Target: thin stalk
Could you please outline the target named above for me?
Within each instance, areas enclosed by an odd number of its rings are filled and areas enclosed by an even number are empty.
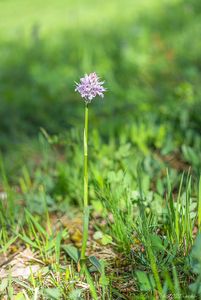
[[[181,212],[182,208],[181,197],[181,193],[183,185],[184,174],[183,172],[180,183],[179,190],[176,203],[175,221],[175,229],[177,238],[177,242],[180,243],[181,235]]]
[[[98,297],[94,283],[89,271],[88,270],[85,264],[83,267],[85,275],[86,275],[87,282],[89,286],[90,291],[92,298],[92,299],[97,300],[98,300]]]
[[[85,117],[84,136],[84,203],[83,222],[83,236],[82,243],[81,256],[81,260],[85,260],[85,256],[87,244],[88,236],[89,216],[88,194],[88,106],[86,103],[85,108]]]

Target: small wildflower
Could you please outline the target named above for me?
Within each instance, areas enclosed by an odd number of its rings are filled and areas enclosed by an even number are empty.
[[[103,87],[104,81],[100,81],[100,79],[94,71],[93,73],[87,74],[82,78],[80,79],[80,83],[76,83],[76,87],[75,91],[79,92],[82,98],[85,98],[85,102],[88,103],[90,103],[94,97],[95,98],[97,96],[104,97],[104,92],[107,90]]]

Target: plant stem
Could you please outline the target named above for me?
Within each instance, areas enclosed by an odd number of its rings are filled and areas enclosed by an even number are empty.
[[[88,194],[88,106],[86,103],[85,108],[85,117],[84,136],[84,203],[83,222],[83,236],[82,243],[81,256],[81,260],[85,260],[85,256],[87,244],[88,236],[89,216]]]

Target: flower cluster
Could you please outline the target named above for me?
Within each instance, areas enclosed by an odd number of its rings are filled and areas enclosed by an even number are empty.
[[[75,91],[78,91],[80,94],[82,98],[84,98],[86,103],[90,103],[97,95],[103,98],[104,96],[104,92],[107,90],[103,87],[104,81],[100,81],[100,79],[94,71],[93,73],[87,74],[82,78],[80,79],[80,83],[76,83],[76,87]]]

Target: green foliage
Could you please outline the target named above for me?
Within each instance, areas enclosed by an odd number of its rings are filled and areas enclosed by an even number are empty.
[[[201,295],[201,259],[200,255],[201,243],[201,235],[199,234],[196,239],[191,252],[191,262],[192,270],[196,275],[197,277],[195,282],[190,285],[190,288],[193,293],[193,294],[200,295]]]
[[[78,263],[80,257],[80,253],[79,253],[78,249],[71,245],[64,245],[63,248],[66,253],[72,258],[70,259],[73,259],[75,263]]]
[[[47,298],[50,299],[54,299],[52,300],[60,299],[61,297],[61,296],[60,292],[58,288],[47,288],[49,289],[45,289],[44,292],[45,296],[49,297]]]
[[[148,291],[153,290],[155,286],[155,282],[154,281],[153,276],[151,276],[147,275],[147,273],[140,271],[136,271],[136,276],[139,283],[140,289],[142,291]]]
[[[85,25],[86,20],[77,28],[67,28],[52,36],[50,32],[43,36],[40,26],[34,29],[28,39],[19,34],[16,38],[2,38],[0,49],[0,93],[1,99],[0,116],[1,146],[4,150],[23,140],[24,136],[35,137],[41,126],[51,133],[58,133],[73,126],[81,127],[82,106],[78,97],[74,92],[73,82],[79,78],[81,74],[95,69],[105,78],[108,91],[106,95],[105,106],[98,102],[94,105],[95,117],[91,118],[91,127],[98,125],[99,130],[106,138],[110,132],[117,132],[126,126],[130,132],[129,138],[136,144],[141,151],[147,154],[151,146],[161,150],[165,153],[169,152],[183,145],[193,147],[199,140],[199,131],[201,123],[200,98],[200,77],[199,68],[200,58],[199,51],[200,47],[199,30],[195,30],[193,41],[192,34],[193,28],[200,28],[199,19],[201,13],[194,1],[184,1],[180,4],[174,1],[164,4],[156,0],[151,0],[147,10],[143,0],[135,5],[135,10],[123,10],[123,19],[116,20],[112,19],[106,29],[104,26],[95,31]],[[187,162],[200,156],[200,148],[198,144],[195,154],[183,152]],[[122,5],[122,1],[118,0],[117,4],[113,0],[110,6],[112,10]],[[84,11],[88,13],[87,7],[91,7],[95,12],[97,6],[88,1]],[[69,3],[66,7],[74,8],[74,14],[78,4]],[[175,25],[181,26],[181,30],[175,31]],[[136,16],[137,7],[139,7],[139,17]],[[58,5],[64,6],[63,1],[60,0]],[[124,6],[129,7],[130,0],[126,0],[129,4]],[[190,52],[187,45],[191,45]],[[107,14],[109,18],[111,10]]]
[[[30,276],[27,281],[9,277],[0,281],[0,297],[5,294],[12,299],[15,293],[14,286],[18,284],[16,299],[93,299],[113,300],[120,299],[180,299],[200,296],[201,277],[200,262],[200,234],[195,238],[196,233],[201,231],[201,140],[200,135],[201,121],[200,28],[201,6],[198,0],[162,1],[157,0],[143,1],[124,0],[98,1],[50,1],[51,5],[37,0],[30,4],[32,8],[27,11],[25,0],[20,1],[25,5],[17,5],[18,0],[0,1],[0,147],[2,151],[0,158],[0,260],[13,252],[16,247],[30,247],[41,263],[40,274]],[[83,163],[82,134],[84,105],[74,91],[74,83],[82,74],[96,70],[106,82],[107,92],[103,102],[96,100],[90,110],[89,143],[89,185],[90,213],[93,218],[89,232],[90,239],[88,267],[81,276],[79,272],[80,252],[71,235],[61,221],[67,215],[67,224],[82,207],[83,183]],[[7,19],[12,7],[16,9],[16,17]],[[38,24],[34,25],[36,7]],[[77,26],[73,20],[77,16],[79,20]],[[69,16],[64,22],[64,13]],[[142,172],[137,172],[140,163]],[[13,36],[13,28],[18,28]],[[26,28],[23,34],[23,21]],[[53,218],[58,218],[56,225]]]

